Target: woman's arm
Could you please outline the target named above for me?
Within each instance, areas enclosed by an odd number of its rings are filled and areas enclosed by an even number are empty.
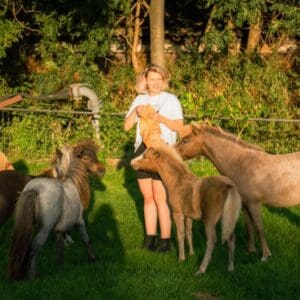
[[[136,109],[134,109],[130,115],[125,119],[124,124],[124,129],[125,131],[129,131],[135,124],[136,123],[137,113]]]
[[[144,105],[138,105],[132,112],[125,120],[124,125],[124,129],[125,131],[129,131],[134,126],[136,122],[136,118],[138,117],[140,112],[143,108]]]
[[[172,120],[161,115],[157,113],[156,113],[152,115],[152,119],[158,122],[162,123],[167,126],[170,130],[175,131],[178,133],[181,132],[181,131],[183,127],[183,120],[181,119],[176,120]]]

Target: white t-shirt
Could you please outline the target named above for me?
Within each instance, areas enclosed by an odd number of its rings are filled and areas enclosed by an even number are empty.
[[[132,103],[127,113],[125,118],[127,118],[137,106],[149,104],[153,106],[156,111],[163,116],[169,119],[174,120],[178,120],[183,119],[182,107],[179,101],[175,95],[167,92],[161,92],[159,95],[151,96],[147,94],[142,94],[137,96]],[[176,132],[171,130],[164,124],[160,123],[161,133],[162,131],[161,137],[166,143],[171,145],[175,144],[176,140]],[[137,118],[136,134],[135,145],[134,143],[135,151],[140,146],[142,142],[142,138],[140,134],[139,118]]]

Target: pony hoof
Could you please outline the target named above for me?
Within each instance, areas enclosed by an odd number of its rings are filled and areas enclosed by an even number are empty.
[[[89,261],[91,262],[95,262],[97,259],[97,257],[95,256],[89,256]]]
[[[202,272],[198,270],[195,274],[195,276],[201,276],[206,272]]]
[[[234,267],[232,266],[233,267],[228,267],[228,272],[234,272]]]
[[[264,255],[261,259],[262,262],[266,262],[270,259],[271,255],[270,253],[269,255],[265,256]]]
[[[195,276],[200,276],[206,273],[205,272],[205,271],[198,270],[195,274]]]
[[[248,247],[247,250],[248,253],[255,253],[256,252],[256,248],[254,247]]]
[[[64,237],[64,246],[68,247],[67,246],[74,243],[74,241],[71,237],[70,235],[66,234]]]

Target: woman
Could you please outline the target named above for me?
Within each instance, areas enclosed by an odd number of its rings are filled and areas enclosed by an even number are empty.
[[[168,86],[169,77],[167,72],[162,68],[155,65],[150,65],[143,73],[137,82],[136,89],[139,94],[132,103],[125,118],[124,129],[128,132],[136,123],[135,157],[141,154],[145,151],[146,147],[142,140],[140,133],[139,122],[139,115],[144,105],[151,104],[156,111],[151,118],[159,123],[161,130],[161,137],[166,143],[171,145],[175,143],[177,134],[183,128],[183,116],[181,106],[176,96],[164,91]],[[141,171],[137,171],[137,178],[139,187],[144,199],[144,218],[146,235],[143,242],[142,247],[157,252],[166,252],[170,250],[171,221],[170,212],[167,202],[167,196],[166,191],[160,178],[157,174]],[[157,243],[156,235],[157,233],[157,220],[158,218],[160,229],[160,238]]]

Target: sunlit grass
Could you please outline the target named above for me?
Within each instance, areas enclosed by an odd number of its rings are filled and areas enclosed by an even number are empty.
[[[197,253],[182,263],[177,262],[177,247],[174,227],[173,232],[172,251],[168,254],[157,254],[141,249],[140,245],[143,238],[143,223],[142,200],[136,184],[135,175],[129,167],[117,170],[109,168],[102,181],[92,180],[93,191],[90,207],[85,215],[88,225],[88,229],[98,260],[92,264],[88,262],[87,255],[77,232],[71,233],[75,243],[65,248],[65,263],[61,266],[55,265],[55,237],[51,235],[40,255],[38,263],[39,275],[37,280],[13,283],[8,280],[5,275],[12,220],[0,229],[0,267],[2,271],[0,275],[0,291],[2,299],[148,299],[208,299],[209,295],[221,299],[298,299],[300,292],[299,270],[300,246],[299,225],[300,207],[288,209],[263,208],[263,215],[267,239],[273,255],[268,263],[260,262],[261,250],[257,242],[257,254],[247,254],[246,249],[246,236],[242,214],[236,230],[237,236],[235,266],[235,272],[231,274],[227,272],[227,248],[218,241],[206,274],[201,277],[194,276],[204,252],[205,244],[203,225],[195,222],[194,229],[194,242]],[[196,160],[188,163],[191,170],[199,175],[214,174],[215,170],[211,164],[203,160]],[[37,167],[30,167],[29,170],[39,171]]]

